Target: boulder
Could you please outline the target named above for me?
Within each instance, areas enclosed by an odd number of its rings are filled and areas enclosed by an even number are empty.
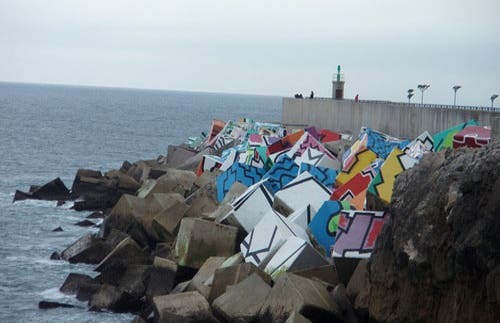
[[[343,319],[341,311],[337,304],[331,298],[326,288],[322,283],[289,273],[284,273],[279,276],[274,285],[261,310],[260,315],[261,319],[268,321],[284,321],[290,316],[292,312],[296,311],[312,321],[324,322],[325,321],[340,321]]]
[[[213,322],[214,320],[210,308],[210,306],[205,298],[196,291],[187,292],[178,294],[157,296],[153,298],[153,302],[155,315],[155,321],[160,322],[168,322],[169,315],[175,315],[176,318],[184,320],[188,319],[189,320],[201,322]]]
[[[181,164],[176,167],[178,169],[183,170],[196,171],[197,168],[203,158],[204,155],[214,155],[215,151],[216,150],[211,147],[206,147],[195,155],[187,159]]]
[[[175,248],[175,256],[179,265],[195,268],[200,268],[207,259],[212,256],[220,256],[227,257],[234,254],[238,230],[234,227],[224,225],[200,219],[190,218],[184,218],[181,222]]]
[[[221,317],[225,320],[231,322],[251,322],[256,320],[263,305],[267,297],[271,291],[271,287],[256,273],[254,273],[237,284],[228,288],[225,293],[214,300],[212,306],[216,315]]]
[[[476,322],[496,322],[500,316],[499,302],[491,298],[493,288],[491,277],[500,264],[500,240],[498,236],[500,229],[500,167],[500,139],[496,138],[484,147],[475,149],[463,148],[425,154],[419,164],[397,176],[394,186],[390,211],[392,220],[386,222],[376,242],[369,264],[370,297],[369,310],[370,318],[379,321]]]
[[[177,272],[177,264],[170,260],[158,257],[155,257],[153,263],[146,291],[146,295],[151,301],[155,296],[167,294],[171,292],[174,286]]]
[[[50,257],[50,260],[61,260],[61,258],[60,254],[56,251],[52,253]]]
[[[237,284],[248,277],[253,273],[257,273],[266,284],[271,285],[272,281],[271,277],[251,263],[246,263],[227,267],[221,268],[216,269],[214,274],[213,281],[211,285],[210,292],[207,299],[211,305],[213,301],[221,295],[225,293],[228,286],[236,285]]]
[[[78,197],[93,191],[95,180],[93,184],[92,181],[86,179],[102,179],[102,172],[88,169],[78,169],[73,182],[71,190],[71,194],[73,198]]]
[[[153,234],[158,241],[173,241],[177,234],[181,219],[183,218],[187,209],[189,208],[187,204],[184,203],[184,198],[180,195],[176,193],[171,194],[178,198],[170,205],[166,207],[162,210],[155,214],[152,220],[151,224],[152,236]]]
[[[58,227],[52,230],[52,232],[60,232],[64,231],[61,226],[58,226]]]
[[[151,271],[151,265],[128,265],[122,276],[120,278],[118,285],[119,289],[125,292],[132,297],[138,299],[142,297],[145,294]]]
[[[209,257],[200,268],[191,280],[191,281],[187,288],[188,291],[192,291],[196,290],[203,296],[207,299],[210,292],[210,284],[205,282],[212,277],[217,269],[219,268],[226,259],[226,257]]]
[[[87,216],[87,219],[95,219],[104,218],[104,213],[101,211],[97,211],[93,212]]]
[[[189,209],[187,210],[185,215],[188,217],[208,217],[217,209],[218,205],[216,198],[216,191],[214,183],[208,183],[208,184],[200,188],[186,198],[185,202],[189,205]]]

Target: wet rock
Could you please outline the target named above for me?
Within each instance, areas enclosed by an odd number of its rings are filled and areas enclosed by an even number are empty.
[[[34,199],[56,201],[62,201],[70,199],[70,193],[68,189],[59,177],[39,187],[37,187],[31,192],[26,193],[20,191],[16,191],[13,202],[20,200],[29,199]]]
[[[38,305],[38,308],[41,309],[45,309],[64,308],[72,308],[76,307],[74,305],[56,302],[48,301],[40,301]]]
[[[76,273],[70,273],[59,290],[63,293],[68,294],[76,294],[80,286],[85,283],[94,282],[93,278],[87,275]]]
[[[178,267],[176,263],[170,260],[158,257],[155,257],[153,263],[149,280],[147,287],[146,294],[148,299],[152,300],[152,298],[159,295],[163,295],[167,294],[171,292],[174,286]]]
[[[221,317],[230,322],[251,322],[256,320],[265,301],[271,290],[271,287],[256,273],[254,273],[235,285],[228,287],[225,293],[214,300],[212,306],[216,315]]]
[[[293,311],[296,311],[312,321],[339,321],[343,319],[341,311],[337,304],[333,301],[324,285],[319,282],[296,275],[288,273],[283,273],[277,279],[275,284],[265,302],[260,313],[261,319],[267,321],[285,321]]]
[[[175,247],[175,256],[179,265],[195,268],[200,268],[207,259],[212,256],[222,256],[227,257],[233,255],[235,250],[237,234],[237,228],[219,224],[204,220],[191,218],[182,219]]]
[[[81,263],[96,264],[100,262],[106,255],[110,251],[106,247],[101,239],[95,237],[95,235],[88,233],[79,239],[67,248],[61,253],[61,258],[72,263]]]
[[[483,148],[449,150],[425,155],[419,164],[399,175],[396,179],[392,196],[391,221],[385,224],[378,238],[369,264],[370,298],[369,310],[370,318],[379,321],[491,322],[500,318],[500,305],[488,301],[488,276],[500,263],[500,241],[497,236],[500,231],[500,204],[498,200],[500,193],[500,140],[496,139]]]
[[[140,247],[132,238],[128,237],[122,241],[108,254],[105,257],[98,265],[95,270],[99,272],[105,271],[113,268],[114,267],[123,268],[132,265],[147,265],[152,263],[152,260],[147,252],[143,251]]]
[[[91,311],[100,311],[106,309],[115,312],[130,312],[137,311],[143,305],[138,303],[137,304],[137,299],[116,287],[108,284],[103,284],[99,289],[91,298],[89,302],[89,306]]]
[[[155,249],[152,254],[152,256],[156,257],[165,258],[169,258],[170,254],[171,254],[172,246],[170,243],[157,243],[155,247]]]
[[[136,315],[132,320],[131,323],[148,323],[140,316]]]
[[[51,260],[61,260],[61,258],[60,254],[56,251],[52,253],[50,257]]]
[[[94,211],[96,212],[93,212],[87,216],[87,219],[95,219],[104,218],[104,216],[103,212],[99,211]]]
[[[64,205],[66,202],[62,200],[58,200],[60,201],[57,201],[56,206],[59,206],[57,207]]]
[[[52,230],[52,232],[60,232],[64,231],[61,226],[58,227]]]
[[[72,197],[75,198],[83,195],[92,191],[94,188],[92,181],[86,179],[102,179],[102,172],[88,169],[78,169],[73,182],[71,190]]]
[[[83,221],[76,222],[75,225],[79,226],[84,227],[94,226],[95,224],[95,223],[89,220],[81,220]]]
[[[155,319],[159,322],[168,322],[171,314],[178,319],[186,320],[185,319],[201,322],[213,322],[215,321],[210,310],[210,306],[205,298],[196,291],[177,294],[157,296],[153,298],[153,302],[155,314]]]
[[[271,277],[251,263],[242,264],[216,269],[215,271],[211,288],[207,300],[211,303],[218,297],[226,292],[226,288],[233,285],[237,284],[251,275],[251,274],[256,273],[263,279],[266,284],[271,285],[272,281]]]

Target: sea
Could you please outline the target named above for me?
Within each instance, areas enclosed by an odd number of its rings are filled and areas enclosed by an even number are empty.
[[[41,185],[59,176],[70,188],[77,169],[84,168],[105,171],[119,168],[124,160],[132,162],[143,159],[153,159],[166,154],[168,144],[180,144],[190,136],[196,136],[209,129],[212,119],[235,120],[244,117],[266,121],[281,121],[281,97],[267,96],[94,87],[6,83],[0,83],[0,322],[129,322],[134,317],[129,314],[99,313],[88,311],[86,303],[80,302],[73,296],[60,293],[59,288],[69,273],[76,272],[96,276],[92,266],[48,259],[53,251],[61,251],[88,231],[97,232],[98,228],[83,228],[73,224],[86,218],[90,213],[71,210],[71,203],[56,207],[56,202],[32,201],[12,202],[15,190],[28,190],[30,185]],[[44,300],[74,304],[76,308],[40,310],[37,303]],[[65,231],[51,232],[60,226]]]

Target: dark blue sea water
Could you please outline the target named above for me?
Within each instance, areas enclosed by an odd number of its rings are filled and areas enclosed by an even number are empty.
[[[27,201],[11,203],[15,189],[28,190],[30,184],[42,184],[58,176],[70,187],[77,168],[89,168],[104,171],[119,167],[124,160],[150,159],[166,153],[167,144],[179,144],[189,136],[208,130],[212,118],[235,119],[243,116],[266,121],[279,121],[281,117],[281,99],[277,97],[124,89],[16,84],[0,83],[0,310],[0,322],[129,322],[132,316],[124,314],[98,313],[87,312],[86,303],[80,303],[73,297],[61,294],[58,290],[69,272],[81,272],[94,275],[92,266],[80,265],[71,265],[62,261],[48,260],[53,251],[60,251],[83,234],[93,229],[82,228],[72,225],[90,213],[70,211],[69,206],[56,207],[55,202]],[[40,300],[53,300],[80,305],[80,309],[38,310],[37,305]],[[61,225],[65,232],[50,232]]]

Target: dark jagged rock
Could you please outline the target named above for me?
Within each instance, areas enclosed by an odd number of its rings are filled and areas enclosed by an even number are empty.
[[[30,199],[34,199],[54,201],[64,201],[70,199],[70,193],[68,189],[59,177],[41,186],[29,188],[34,191],[26,192],[16,191],[13,202],[20,200]]]
[[[60,292],[67,294],[76,294],[78,290],[81,285],[87,283],[92,282],[95,280],[93,278],[87,275],[76,273],[70,273],[63,284],[60,288]]]
[[[97,211],[93,212],[87,216],[87,219],[93,219],[104,218],[104,213],[100,211]]]
[[[95,270],[99,272],[105,271],[114,268],[112,267],[125,268],[131,265],[148,265],[152,263],[152,259],[151,259],[149,254],[140,248],[140,247],[132,238],[128,237],[122,241],[108,254],[105,257],[98,265]]]
[[[95,223],[89,220],[81,220],[83,221],[76,222],[75,225],[79,226],[84,227],[94,226],[95,224]]]
[[[40,301],[38,305],[39,309],[45,309],[64,308],[73,308],[76,306],[74,305],[56,302],[48,301]]]
[[[393,322],[418,322],[422,321],[445,322],[495,322],[500,316],[498,278],[492,280],[500,265],[500,240],[498,236],[500,229],[500,167],[500,140],[496,139],[483,148],[449,150],[425,155],[420,163],[397,177],[394,188],[391,210],[391,220],[386,222],[378,239],[369,264],[370,283],[369,315],[372,320]]]
[[[50,257],[51,260],[61,260],[61,258],[60,254],[56,251],[52,253]]]
[[[118,288],[112,285],[104,284],[99,289],[91,298],[89,302],[90,310],[95,311],[108,310],[119,313],[124,312],[131,312],[138,311],[143,305],[142,303],[138,302],[137,298]]]
[[[158,257],[155,257],[153,263],[149,280],[146,291],[146,295],[151,301],[154,296],[168,294],[172,290],[174,286],[178,268],[176,263],[170,260]]]
[[[61,226],[58,227],[52,230],[52,232],[60,232],[64,231]]]

